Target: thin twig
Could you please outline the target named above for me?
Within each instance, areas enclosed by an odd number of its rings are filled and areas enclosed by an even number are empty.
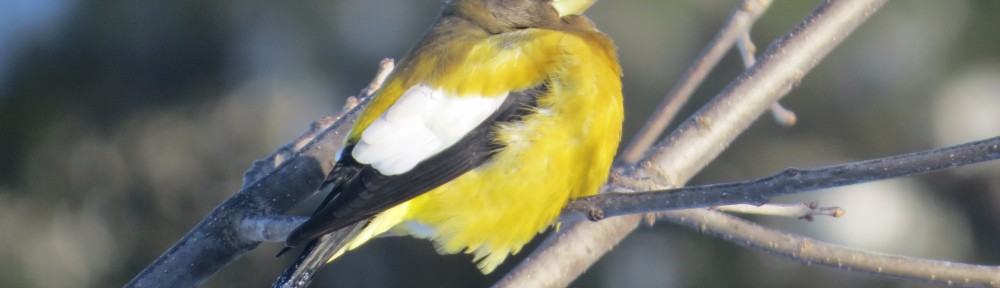
[[[619,157],[619,161],[626,165],[634,165],[654,142],[676,116],[681,107],[688,101],[698,86],[702,83],[709,73],[719,62],[723,58],[739,37],[749,31],[752,25],[770,6],[772,0],[746,0],[742,6],[732,13],[725,24],[691,65],[689,69],[682,75],[672,90],[665,96],[657,109],[639,131],[634,139],[623,151]]]
[[[711,161],[774,102],[780,98],[848,35],[884,4],[886,0],[852,0],[848,1],[826,1],[815,11],[765,52],[762,60],[730,85],[708,105],[686,121],[674,132],[648,153],[638,172],[650,175],[666,185],[681,185]],[[581,222],[563,227],[560,232],[552,236],[498,283],[494,287],[540,287],[567,286],[636,227],[641,217],[625,216],[595,223]]]
[[[745,68],[749,68],[756,64],[756,58],[755,54],[757,49],[752,40],[749,31],[744,32],[737,43],[737,47],[743,61]],[[797,121],[797,117],[794,112],[782,106],[779,101],[771,103],[770,111],[775,121],[783,126],[788,127],[793,126]]]
[[[818,202],[812,201],[812,202],[785,204],[767,204],[758,206],[747,204],[730,205],[713,207],[712,210],[724,212],[754,215],[772,216],[785,217],[812,221],[815,216],[826,216],[836,218],[842,217],[847,212],[838,206],[828,207],[820,207]]]

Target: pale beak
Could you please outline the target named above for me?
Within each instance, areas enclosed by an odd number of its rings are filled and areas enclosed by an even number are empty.
[[[571,15],[580,15],[593,4],[598,0],[553,0],[553,4],[552,4],[557,11],[560,17]]]

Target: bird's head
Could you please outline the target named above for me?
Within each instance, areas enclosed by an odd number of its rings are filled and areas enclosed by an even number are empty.
[[[457,15],[473,21],[492,33],[498,33],[527,28],[537,28],[554,26],[561,22],[564,17],[581,14],[597,0],[446,0],[444,13]]]

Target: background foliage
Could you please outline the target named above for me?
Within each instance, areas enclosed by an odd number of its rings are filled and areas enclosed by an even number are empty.
[[[338,109],[344,98],[366,85],[382,57],[399,57],[437,17],[439,0],[399,1],[388,0],[304,1],[11,0],[0,3],[0,232],[0,287],[117,287],[130,279],[239,186],[242,173],[251,163],[305,131],[309,122]],[[897,1],[891,2],[830,55],[783,103],[799,114],[800,124],[786,129],[766,120],[758,123],[692,183],[731,181],[767,175],[789,166],[811,167],[902,153],[1000,135],[1000,2],[979,1]],[[849,246],[920,257],[1000,265],[1000,166],[989,163],[935,174],[788,197],[786,201],[813,200],[845,208],[849,213],[842,219],[818,219],[814,222],[761,218],[763,223]],[[638,230],[573,285],[583,287],[746,286],[784,287],[915,286],[822,268],[808,267],[732,245],[680,227],[664,224]],[[628,139],[704,44],[711,38],[738,1],[658,1],[618,0],[598,2],[588,14],[617,41],[624,66]],[[437,256],[429,242],[402,238],[377,240],[328,267],[318,281],[344,285],[468,287],[490,284],[506,270],[483,278],[465,256]],[[274,258],[280,244],[265,244],[207,282],[208,287],[265,286],[284,268],[292,257]],[[777,1],[755,28],[754,37],[761,49],[804,17],[819,1]],[[698,94],[694,102],[706,100],[741,71],[739,59],[731,54]]]

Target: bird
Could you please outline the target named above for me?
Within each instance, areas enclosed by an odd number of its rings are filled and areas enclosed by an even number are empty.
[[[622,74],[614,42],[582,14],[597,0],[445,0],[438,20],[403,57],[359,117],[345,141],[325,185],[333,188],[311,217],[287,236],[285,247],[308,246],[283,278],[310,277],[319,267],[382,233],[402,234],[431,240],[440,254],[469,253],[483,275],[494,271],[507,257],[520,251],[534,236],[553,226],[566,203],[574,198],[596,194],[606,181],[620,139],[624,114],[621,87]]]

